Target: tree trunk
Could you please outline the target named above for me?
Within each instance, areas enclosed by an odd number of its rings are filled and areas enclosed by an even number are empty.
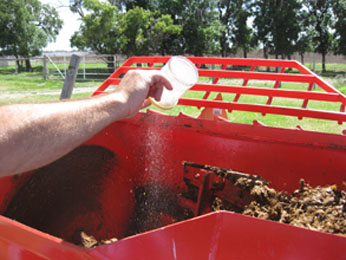
[[[279,55],[275,50],[275,59],[279,59]],[[275,67],[275,72],[278,73],[279,72],[279,68],[277,67]]]
[[[107,57],[107,65],[108,73],[111,73],[111,75],[114,71],[115,66],[114,61],[115,63],[114,58],[114,56],[110,56],[112,57]]]
[[[264,58],[267,59],[268,59],[268,55],[267,48],[264,47],[263,50]],[[267,66],[266,70],[268,71],[266,72],[270,72],[270,67]]]
[[[325,65],[326,61],[326,53],[322,53],[322,72],[325,73],[326,71],[326,63]]]
[[[31,65],[30,58],[25,58],[26,70],[26,72],[32,72],[33,70],[32,66]]]
[[[301,62],[304,66],[304,54],[302,52],[300,55],[301,59]]]
[[[268,59],[268,51],[266,47],[264,47],[263,50],[263,57],[266,59]]]
[[[18,58],[16,58],[16,60],[17,70],[16,68],[17,73],[20,73],[20,64]]]
[[[275,54],[275,59],[279,59],[279,55],[276,51]]]
[[[16,57],[16,61],[18,73],[24,72],[23,71],[23,67],[22,63],[19,58],[20,57]]]
[[[226,33],[224,32],[222,32],[222,34],[220,38],[221,54],[222,57],[226,57],[227,55],[227,46]]]
[[[268,55],[267,50],[264,46],[263,50],[263,54],[265,59],[268,59]]]
[[[247,52],[244,48],[243,53],[243,57],[246,58],[247,58]]]

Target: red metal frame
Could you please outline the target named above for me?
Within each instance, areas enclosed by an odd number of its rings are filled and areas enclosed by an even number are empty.
[[[203,83],[198,83],[192,87],[190,91],[205,91],[205,94],[201,100],[195,99],[180,98],[178,105],[225,109],[230,112],[234,110],[260,113],[264,114],[272,114],[297,117],[299,120],[305,117],[311,118],[338,121],[339,125],[346,121],[345,107],[346,105],[346,96],[298,62],[297,61],[277,60],[253,59],[223,58],[195,57],[187,57],[197,66],[200,77],[207,77],[212,79],[211,84]],[[110,76],[94,93],[94,95],[102,93],[111,85],[115,85],[119,84],[122,75],[128,71],[135,69],[156,70],[166,63],[170,57],[133,57],[129,59]],[[326,111],[316,110],[308,108],[308,101],[321,101],[338,103],[340,107],[339,111]],[[239,99],[241,95],[245,95],[268,96],[266,104],[256,104],[240,103]],[[280,98],[299,99],[303,101],[301,107],[278,106],[273,104],[273,98]],[[234,93],[236,95],[233,101],[223,101],[207,100],[211,92],[228,93]],[[307,83],[307,90],[291,90],[279,88],[280,84],[286,82]],[[269,81],[274,82],[273,88],[258,87],[248,84],[250,80],[263,81]],[[243,83],[238,85],[232,84],[233,85],[218,84],[220,79],[242,79]],[[260,67],[279,69],[280,73],[274,73],[264,72],[263,69],[259,71]],[[232,66],[237,66],[250,67],[250,71],[244,71],[232,70]],[[202,65],[212,67],[218,66],[222,69],[201,69]],[[318,86],[320,91],[314,91],[314,86]],[[142,67],[134,66],[141,63]],[[294,70],[294,73],[285,72]]]
[[[227,170],[219,168],[216,170],[206,166],[188,162],[184,162],[184,180],[187,185],[185,189],[185,193],[189,191],[189,187],[193,187],[193,191],[195,197],[187,196],[189,197],[184,196],[184,193],[179,197],[179,202],[182,207],[186,209],[189,209],[193,216],[197,216],[208,213],[213,211],[211,207],[215,196],[232,204],[232,205],[242,209],[254,199],[247,190],[238,187],[234,184],[235,180],[233,180],[229,177],[223,176]],[[241,173],[233,172],[234,173],[233,177],[238,176],[245,176]],[[255,177],[255,175],[248,175],[247,178]]]

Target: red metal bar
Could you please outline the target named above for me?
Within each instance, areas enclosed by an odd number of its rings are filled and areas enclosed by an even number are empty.
[[[299,68],[299,64],[297,61],[289,60],[282,60],[260,59],[254,59],[232,58],[226,58],[206,57],[188,57],[193,63],[214,64],[220,64],[244,66],[268,67],[282,67]]]
[[[233,102],[237,102],[239,99],[240,98],[240,94],[237,94],[234,99]],[[250,79],[244,79],[242,86],[244,86],[242,87],[246,86],[249,80]],[[250,70],[250,72],[253,72],[255,70],[256,66],[252,66]]]
[[[192,62],[199,65],[198,68],[201,64],[228,65],[248,66],[265,67],[284,67],[288,68],[297,69],[300,73],[305,74],[311,74],[312,72],[297,61],[291,60],[284,60],[262,59],[253,59],[231,58],[204,57],[188,57]],[[159,57],[161,56],[152,57],[154,56],[144,56],[140,57],[133,57],[128,59],[126,63],[123,64],[128,67],[128,64],[141,63],[149,62],[160,63],[166,63],[171,56]]]
[[[306,108],[309,100],[309,97],[308,97],[303,101],[302,108],[304,109]],[[311,92],[314,86],[314,84],[312,83],[310,83],[308,89],[308,90],[311,94],[313,92]],[[300,120],[304,119],[300,116],[297,118]]]
[[[345,112],[345,104],[341,104],[340,108],[340,112],[343,113]],[[342,123],[342,121],[338,121],[338,124],[341,125]]]
[[[209,77],[230,78],[234,78],[248,80],[265,80],[276,81],[293,82],[297,82],[310,83],[315,81],[315,77],[311,75],[298,75],[294,74],[274,73],[255,72],[239,71],[229,71],[215,70],[211,70],[199,69],[199,77]],[[122,74],[127,72],[130,70],[158,70],[161,68],[145,68],[139,67],[121,66],[117,71],[119,72],[116,74]],[[325,81],[320,80],[321,85],[326,86],[329,92],[334,92],[332,88],[324,82]],[[112,73],[111,78],[115,78]]]
[[[220,77],[215,77],[212,82],[212,84],[217,84],[218,80],[219,82]],[[206,91],[205,96],[204,94],[203,99],[207,99],[209,96],[210,95],[210,91]],[[226,69],[227,65],[223,64],[221,69],[224,70]]]
[[[205,91],[209,90],[211,92],[217,92],[232,93],[252,95],[267,96],[273,96],[285,98],[303,99],[307,99],[323,101],[338,102],[341,100],[339,94],[335,93],[311,92],[306,91],[288,90],[268,89],[257,87],[245,87],[222,85],[201,84],[197,84],[190,89],[193,91]]]
[[[217,77],[216,78],[215,77],[212,83],[212,84],[216,84],[219,80],[221,78]],[[222,66],[221,70],[225,70],[227,66],[228,65],[222,65]]]
[[[282,81],[277,80],[279,81],[276,81],[273,88],[276,89],[280,86],[281,82]],[[273,96],[269,96],[266,104],[269,105],[271,105],[273,98]],[[280,73],[284,73],[286,68],[284,67],[282,67],[280,71]],[[263,113],[261,114],[264,116],[267,114]]]
[[[302,108],[306,108],[309,100],[309,96],[308,98],[307,96],[302,105]],[[309,91],[311,95],[313,92],[311,92],[313,88],[313,85],[315,84],[311,83],[310,82],[308,89],[308,93]]]
[[[280,81],[287,82],[295,82],[308,83],[313,82],[315,81],[315,77],[311,75],[298,75],[292,74],[270,73],[255,72],[233,71],[219,71],[221,70],[213,71],[205,70],[201,69],[200,71],[199,69],[199,76],[206,77],[211,77],[214,75],[216,75],[223,78],[235,78],[239,79],[258,80]]]
[[[346,113],[324,111],[312,110],[303,110],[299,108],[284,107],[260,105],[254,104],[230,103],[226,103],[221,101],[207,100],[202,101],[198,100],[189,99],[181,98],[178,103],[179,105],[200,106],[208,107],[225,109],[230,110],[237,110],[241,111],[254,112],[274,114],[290,116],[295,116],[299,115],[303,117],[315,118],[318,119],[333,120],[342,122],[346,121]]]
[[[279,81],[276,81],[274,87],[272,88],[277,89],[280,85],[281,81],[277,80]],[[268,97],[267,105],[270,105],[272,103],[273,97],[271,96]],[[284,66],[282,69],[281,67],[280,73],[284,73],[286,68]]]
[[[182,100],[178,104],[182,105],[195,106],[199,108],[203,107],[226,108],[229,112],[233,110],[237,110],[253,112],[258,112],[264,115],[267,113],[298,117],[300,120],[304,117],[310,117],[331,120],[335,120],[340,123],[344,122],[344,108],[346,104],[346,97],[341,93],[297,61],[285,60],[250,59],[230,58],[201,57],[187,57],[194,63],[198,69],[200,77],[214,78],[211,84],[197,84],[190,90],[195,91],[205,91],[206,93],[201,100]],[[160,69],[159,66],[152,67],[156,64],[162,65],[166,63],[170,57],[162,57],[133,57],[129,59],[108,78],[94,93],[94,95],[102,93],[106,90],[109,85],[115,85],[119,84],[121,75],[130,70],[136,69],[147,70]],[[340,104],[340,111],[335,112],[311,110],[306,109],[309,100],[336,102]],[[251,95],[268,96],[267,104],[263,105],[240,104],[237,107],[234,103],[238,101],[241,94]],[[282,107],[271,104],[274,97],[288,98],[293,99],[302,99],[304,100],[301,108],[291,107]],[[212,91],[223,93],[232,93],[236,94],[232,104],[230,101],[223,101],[211,102],[206,100]],[[285,82],[306,83],[310,85],[307,91],[280,89],[278,87],[281,82]],[[269,81],[276,81],[273,89],[262,87],[248,86],[248,80]],[[239,86],[231,85],[218,85],[219,78],[230,79],[242,79],[243,83]],[[281,68],[280,73],[271,73],[258,71],[254,72],[256,67],[268,67]],[[227,66],[251,66],[250,71],[239,71],[225,70]],[[221,65],[222,70],[217,70],[199,69],[203,65]],[[141,63],[150,64],[150,66],[145,68],[141,67],[134,67],[133,64]],[[320,92],[311,91],[314,84],[321,88]],[[295,73],[284,73],[288,69],[293,69]]]

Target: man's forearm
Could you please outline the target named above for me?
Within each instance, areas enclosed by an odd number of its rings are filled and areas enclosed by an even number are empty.
[[[164,87],[172,90],[171,82],[159,71],[132,70],[126,73],[115,91],[109,94],[82,100],[40,104],[9,105],[0,107],[0,177],[23,172],[43,166],[61,157],[96,134],[112,122],[133,116],[142,108],[151,103],[147,100],[149,96],[159,100]]]
[[[127,116],[124,110],[124,100],[120,93],[115,92],[110,94],[84,100],[39,104],[31,104],[9,105],[1,107],[0,112],[0,176],[19,173],[39,167],[51,162],[67,153],[96,134],[112,122],[123,118]]]

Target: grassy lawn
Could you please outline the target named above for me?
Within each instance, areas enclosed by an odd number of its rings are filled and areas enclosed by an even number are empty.
[[[239,123],[252,124],[255,119],[268,126],[287,128],[293,129],[299,126],[306,130],[319,131],[331,133],[336,133],[340,134],[345,128],[346,130],[345,124],[341,125],[334,121],[330,121],[308,118],[304,118],[301,120],[295,117],[270,114],[263,115],[260,113],[237,111],[232,111],[231,113],[227,112],[228,118],[230,121]],[[198,108],[186,106],[177,106],[168,111],[169,114],[173,115],[177,115],[181,112],[193,116],[197,116],[202,112]],[[309,103],[307,108],[323,110],[338,111],[339,107],[332,103],[326,102],[315,102],[317,101]],[[265,104],[268,98],[259,96],[241,96],[238,102],[242,103],[257,104]],[[272,103],[282,106],[301,107],[302,101],[291,99],[274,98]],[[201,98],[204,93],[190,91],[184,96],[187,98]],[[223,100],[232,101],[236,95],[233,94],[223,95]],[[151,106],[150,109],[158,111],[163,113],[167,113],[167,111]],[[212,93],[208,99],[215,99],[216,93]]]
[[[8,74],[0,74],[0,104],[19,103],[30,103],[50,101],[59,100],[61,90],[63,86],[63,80],[44,80],[41,72],[31,72],[33,73]],[[92,93],[92,89],[95,88],[96,89],[101,83],[101,81],[98,82],[94,81],[77,81],[75,84],[75,88],[76,90],[84,88],[86,89],[85,93],[73,94],[73,98],[84,97],[88,96]]]
[[[63,80],[44,80],[40,68],[36,68],[36,71],[31,73],[21,73],[17,75],[12,73],[5,73],[0,67],[0,104],[27,103],[54,101],[58,100],[63,84]],[[337,122],[304,118],[302,121],[294,117],[290,117],[268,114],[264,116],[259,113],[254,113],[238,111],[233,111],[228,114],[228,118],[233,122],[252,124],[253,120],[257,120],[267,125],[288,128],[294,128],[298,125],[307,130],[315,130],[336,133],[340,133],[346,127],[343,125],[338,125]],[[328,72],[322,77],[341,92],[346,93],[346,64],[327,64]],[[77,81],[75,85],[75,91],[71,98],[80,98],[89,96],[102,82],[103,80],[97,81]],[[167,111],[163,111],[151,105],[150,109],[173,115],[177,115],[182,112],[196,117],[201,111],[195,107],[181,106],[177,106],[172,109]],[[339,111],[339,104],[328,102],[323,102],[309,101],[308,108],[313,109],[335,111]],[[294,107],[301,107],[303,100],[279,98],[274,98],[272,104],[274,105]],[[242,95],[238,102],[242,103],[259,104],[265,104],[269,97],[258,96]],[[284,89],[297,90],[307,89],[307,84],[283,83],[280,88]],[[273,84],[269,82],[253,82],[249,81],[248,86],[272,88]],[[201,99],[204,93],[194,91],[190,91],[184,97]],[[224,100],[233,101],[235,94],[223,94]],[[220,83],[240,85],[239,82],[233,82],[229,80]],[[210,78],[199,79],[204,82],[210,82]],[[213,99],[217,93],[212,93],[208,99]],[[313,91],[322,91],[317,88]],[[318,64],[317,71],[320,67]],[[106,68],[105,64],[102,68]],[[329,71],[328,68],[333,68]]]

